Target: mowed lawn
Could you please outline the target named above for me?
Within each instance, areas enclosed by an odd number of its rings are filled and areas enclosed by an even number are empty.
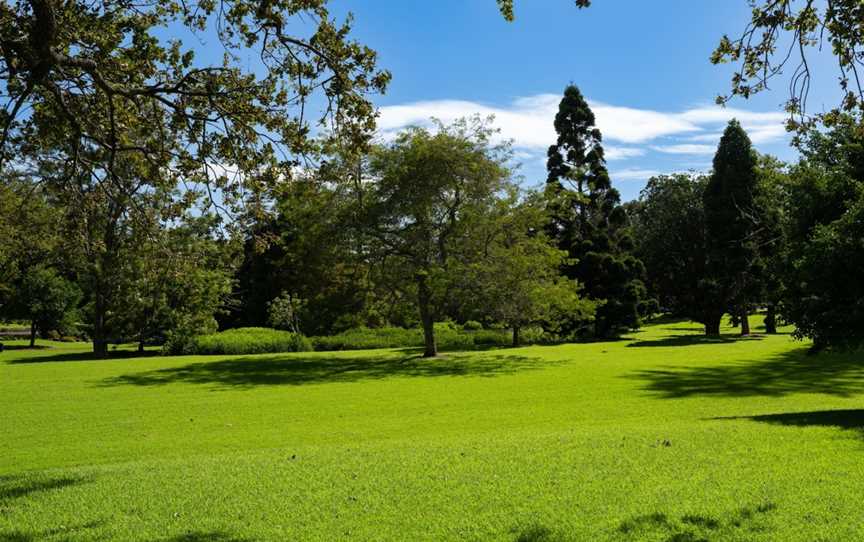
[[[624,341],[444,354],[440,360],[422,360],[412,351],[377,351],[224,357],[125,357],[104,361],[91,361],[86,345],[53,344],[41,350],[13,349],[0,353],[0,541],[63,540],[251,541],[256,540],[660,540],[864,540],[864,353],[806,356],[807,346],[785,334],[741,340],[730,333],[721,340],[705,341],[694,323],[654,324]]]

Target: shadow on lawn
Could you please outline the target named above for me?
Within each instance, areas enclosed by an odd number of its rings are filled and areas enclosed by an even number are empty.
[[[824,427],[834,427],[857,432],[860,436],[864,437],[864,409],[846,409],[844,410],[832,410],[799,412],[746,416],[721,417],[711,418],[715,420],[748,420],[776,425],[803,427],[819,426]]]
[[[679,398],[700,395],[709,395],[735,397],[742,396],[780,396],[792,393],[820,393],[839,396],[850,396],[864,392],[864,352],[824,353],[817,356],[808,355],[808,347],[801,347],[766,359],[752,360],[707,367],[677,368],[642,370],[625,377],[645,381],[644,389],[656,393],[665,398]]]
[[[12,501],[16,499],[28,497],[34,494],[42,493],[90,482],[91,478],[79,477],[56,477],[34,476],[9,475],[5,476],[0,476],[0,505],[7,505]]]
[[[478,376],[491,377],[539,367],[549,364],[532,358],[502,354],[445,355],[434,359],[424,359],[417,354],[403,352],[394,356],[327,356],[303,358],[278,356],[247,357],[207,362],[199,362],[186,365],[118,376],[102,381],[102,385],[126,385],[153,386],[178,382],[216,385],[220,387],[249,387],[267,385],[299,385],[332,382],[353,382],[363,380],[396,377]]]
[[[689,333],[691,334],[684,334],[672,335],[657,339],[649,340],[637,340],[627,345],[629,347],[671,347],[701,345],[707,344],[712,345],[731,343],[742,341],[752,341],[765,339],[763,335],[740,336],[742,335],[731,333],[718,336],[708,336]],[[681,331],[679,328],[673,331]]]
[[[670,517],[666,514],[657,512],[650,514],[633,517],[622,522],[617,531],[627,539],[640,540],[648,538],[670,542],[699,542],[703,541],[747,538],[749,533],[764,532],[770,530],[769,513],[776,509],[775,503],[767,502],[754,507],[744,507],[719,517],[702,514],[686,514],[678,518]]]
[[[0,476],[0,515],[11,509],[19,500],[33,497],[70,487],[91,482],[92,478],[67,476],[63,477],[52,477],[38,474],[36,475],[14,475]],[[102,522],[92,522],[78,525],[70,525],[33,532],[29,532],[20,530],[0,531],[0,542],[31,542],[48,538],[61,534],[70,536],[83,531],[99,527]]]
[[[124,359],[151,357],[160,355],[160,351],[156,350],[148,350],[142,353],[134,350],[117,350],[115,351],[109,351],[107,357],[101,359],[95,358],[93,353],[89,351],[83,352],[76,352],[54,353],[46,352],[44,355],[38,354],[32,356],[9,359],[5,362],[9,364],[27,364],[51,362],[100,361],[106,361]]]

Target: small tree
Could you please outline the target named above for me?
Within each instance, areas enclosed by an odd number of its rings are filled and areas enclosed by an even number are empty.
[[[301,333],[301,329],[300,325],[301,321],[300,315],[306,303],[304,300],[284,290],[280,295],[268,303],[268,322],[273,328],[285,330],[295,333]]]
[[[539,324],[549,331],[560,332],[563,322],[590,323],[593,319],[596,304],[579,296],[580,287],[577,282],[560,274],[560,269],[567,261],[567,252],[555,248],[542,229],[547,219],[540,200],[532,195],[520,202],[516,191],[512,190],[509,197],[500,199],[496,213],[491,213],[472,229],[471,236],[478,244],[478,258],[465,269],[454,271],[454,275],[465,275],[458,278],[464,304],[470,305],[471,316],[503,323],[513,330],[513,346],[520,345],[520,331],[525,327]]]
[[[75,284],[63,278],[53,269],[41,266],[37,266],[29,270],[21,282],[17,295],[17,303],[22,317],[30,321],[30,346],[34,347],[37,333],[43,335],[52,330],[66,331],[74,327],[77,306],[81,298],[81,292]]]
[[[379,257],[388,259],[388,265],[401,267],[403,277],[412,283],[424,333],[424,357],[434,357],[437,353],[433,324],[438,314],[448,273],[455,261],[469,256],[458,252],[459,240],[471,227],[471,219],[490,205],[507,180],[508,171],[504,164],[507,157],[506,148],[490,144],[492,132],[480,118],[459,121],[448,126],[438,123],[437,134],[421,128],[411,128],[399,134],[392,143],[377,148],[370,159],[371,179],[368,192],[363,195],[363,224],[373,250]]]

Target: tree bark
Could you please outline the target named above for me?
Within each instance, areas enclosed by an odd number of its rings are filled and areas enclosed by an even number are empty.
[[[520,326],[516,325],[514,325],[512,329],[513,333],[512,340],[512,347],[516,347],[520,346],[521,342],[520,335]]]
[[[741,336],[749,336],[751,332],[750,329],[748,312],[746,308],[741,308],[739,317],[741,328]]]
[[[30,348],[35,348],[36,332],[37,330],[36,325],[34,321],[31,321],[30,332]]]
[[[434,335],[434,321],[431,311],[431,292],[427,283],[425,274],[418,273],[416,277],[418,288],[418,303],[424,335],[424,352],[423,357],[435,357],[437,354],[437,347]]]
[[[766,333],[771,334],[777,334],[776,319],[776,308],[774,303],[769,303],[767,307],[767,311],[765,319],[765,325]]]
[[[704,324],[705,328],[705,336],[720,336],[720,325],[722,318],[722,314],[720,315],[713,315],[709,316]]]

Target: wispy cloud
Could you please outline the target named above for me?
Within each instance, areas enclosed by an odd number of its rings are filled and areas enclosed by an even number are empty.
[[[707,154],[714,151],[714,146],[689,144],[684,142],[711,142],[716,146],[720,132],[730,118],[737,118],[748,132],[753,142],[759,144],[783,140],[785,136],[784,122],[787,116],[781,112],[757,112],[716,106],[692,108],[676,112],[667,112],[613,105],[598,101],[589,101],[605,140],[620,144],[606,145],[607,157],[610,161],[642,156],[649,150],[666,153],[687,154]],[[500,138],[512,140],[516,148],[535,152],[544,151],[556,138],[553,122],[560,100],[560,94],[540,94],[516,99],[504,106],[496,106],[461,100],[444,100],[422,101],[380,108],[379,135],[386,140],[399,130],[411,125],[428,126],[432,117],[448,122],[471,115],[495,116],[495,126],[500,129]]]
[[[715,154],[716,146],[704,144],[675,144],[671,145],[651,146],[654,151],[670,154],[682,154],[705,155]]]
[[[646,180],[662,174],[662,172],[657,170],[632,168],[620,170],[610,172],[610,176],[613,181],[620,180]]]

